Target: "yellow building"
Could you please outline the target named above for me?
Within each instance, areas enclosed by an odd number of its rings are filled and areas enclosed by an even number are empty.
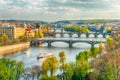
[[[10,26],[11,27],[3,26],[1,27],[0,28],[0,37],[2,34],[6,34],[10,39],[18,38],[24,34],[25,33],[25,29],[23,28],[17,28]]]

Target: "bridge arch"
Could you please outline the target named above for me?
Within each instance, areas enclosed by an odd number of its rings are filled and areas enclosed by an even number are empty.
[[[79,37],[77,33],[73,33],[72,37]]]
[[[99,38],[103,38],[103,34],[97,34],[98,39]]]
[[[65,41],[52,41],[50,44],[51,44],[51,46],[55,46],[55,47],[68,47],[69,46],[69,43]],[[58,44],[61,44],[61,45]],[[61,45],[62,45],[62,46]]]
[[[66,33],[65,32],[64,37],[70,37],[68,33]]]
[[[96,41],[86,40],[68,40],[64,39],[66,40],[56,39],[42,39],[38,40],[32,40],[31,39],[30,44],[34,43],[36,47],[38,44],[39,43],[48,43],[48,47],[49,47],[53,46],[51,44],[55,42],[63,42],[68,44],[70,46],[68,47],[73,47],[74,43],[87,43],[91,45],[92,46],[93,46],[98,43],[98,45],[100,41]],[[101,42],[105,42],[107,41],[103,41]]]
[[[91,46],[91,44],[86,42],[75,42],[71,45],[74,47],[83,48],[90,48]],[[83,47],[83,45],[84,45],[84,46]]]
[[[94,38],[95,36],[95,34],[89,34],[89,38]]]
[[[82,38],[86,38],[86,36],[87,38],[86,33],[82,33],[80,34]]]
[[[61,37],[61,34],[59,33],[54,34],[55,36],[53,37]]]

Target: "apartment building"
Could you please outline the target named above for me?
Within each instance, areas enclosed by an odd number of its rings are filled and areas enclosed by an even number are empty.
[[[10,39],[18,38],[24,34],[25,33],[25,29],[23,28],[16,28],[12,26],[7,27],[9,26],[0,26],[0,37],[2,34],[6,34]]]

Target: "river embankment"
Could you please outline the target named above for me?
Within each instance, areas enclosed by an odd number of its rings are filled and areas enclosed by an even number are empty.
[[[5,55],[10,54],[24,50],[30,47],[30,43],[29,42],[26,42],[17,44],[12,45],[2,46],[0,48],[0,55]]]

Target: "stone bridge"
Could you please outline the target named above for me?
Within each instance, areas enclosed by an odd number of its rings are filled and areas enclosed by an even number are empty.
[[[89,38],[91,34],[92,36],[93,34],[94,38],[98,38],[99,35],[102,35],[103,38],[107,38],[106,37],[111,35],[112,34],[104,33],[94,33],[90,32],[92,33],[88,33],[74,32],[45,32],[45,34],[44,32],[45,36],[49,36],[50,35],[54,37],[56,37],[57,34],[60,34],[61,37],[64,37],[65,33],[66,34],[70,35],[68,36],[71,37],[75,34],[79,37],[81,37],[81,35],[85,35],[87,39],[88,38]]]
[[[72,40],[68,39],[40,39],[38,40],[31,40],[30,43],[31,46],[37,46],[43,43],[47,43],[49,48],[50,47],[52,46],[51,43],[56,42],[63,42],[68,43],[70,48],[74,46],[72,45],[75,43],[81,42],[90,44],[92,48],[95,44],[99,44],[100,42],[101,41],[97,41],[93,40],[95,41],[91,40],[74,40],[70,39]],[[102,41],[102,43],[105,43],[107,41]]]

